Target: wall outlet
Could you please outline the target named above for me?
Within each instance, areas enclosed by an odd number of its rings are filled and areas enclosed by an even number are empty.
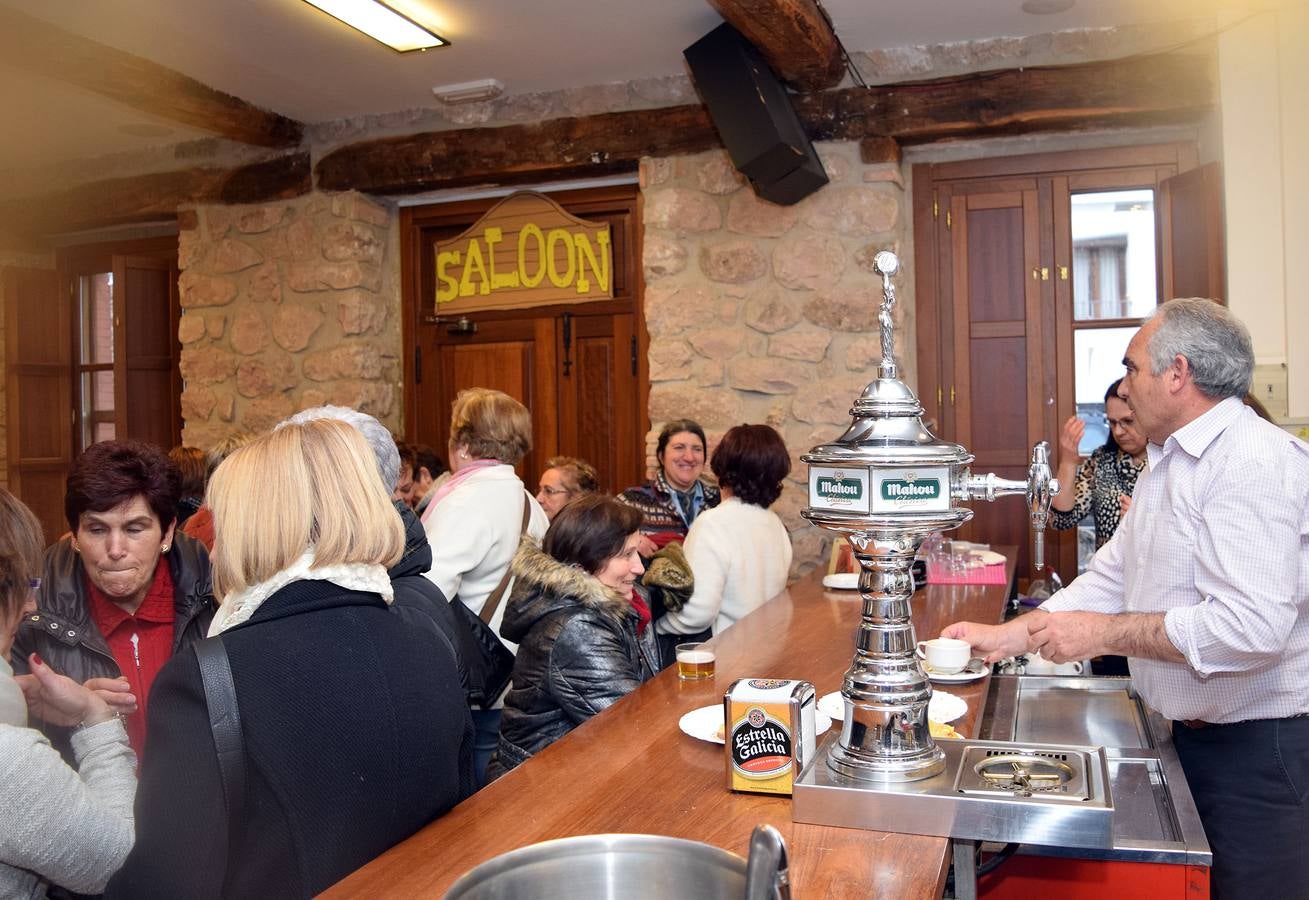
[[[1255,365],[1251,393],[1274,418],[1282,419],[1288,416],[1288,379],[1286,363],[1268,363]]]

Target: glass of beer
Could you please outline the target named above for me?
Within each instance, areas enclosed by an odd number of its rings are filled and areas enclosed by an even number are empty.
[[[684,643],[676,646],[676,655],[679,678],[683,680],[699,680],[713,678],[715,670],[715,654],[712,648],[706,643]]]

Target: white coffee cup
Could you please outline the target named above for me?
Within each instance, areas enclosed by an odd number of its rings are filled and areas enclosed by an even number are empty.
[[[1025,674],[1040,675],[1082,675],[1085,669],[1083,661],[1071,661],[1058,664],[1043,657],[1038,653],[1028,655],[1026,665],[1024,669]]]
[[[955,674],[965,669],[972,656],[972,649],[970,644],[962,640],[946,638],[938,638],[919,642],[916,646],[916,655],[925,660],[929,667],[940,674]]]

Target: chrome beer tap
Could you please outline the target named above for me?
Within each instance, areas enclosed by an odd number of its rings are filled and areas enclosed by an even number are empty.
[[[936,775],[944,767],[944,755],[931,738],[926,714],[932,687],[915,654],[916,636],[909,616],[913,585],[910,568],[918,548],[929,533],[956,528],[970,520],[973,512],[955,501],[990,500],[1010,494],[1026,494],[1032,526],[1038,530],[1037,555],[1043,554],[1042,537],[1052,495],[1059,490],[1049,467],[1048,446],[1043,442],[1034,447],[1027,481],[1010,481],[993,475],[973,476],[967,468],[974,458],[964,447],[935,438],[922,423],[923,408],[911,390],[898,378],[894,352],[894,276],[900,268],[897,256],[883,250],[874,256],[875,271],[882,277],[883,299],[879,313],[883,357],[875,380],[867,386],[851,410],[853,422],[839,440],[814,447],[800,458],[809,465],[809,504],[801,514],[819,526],[846,536],[861,567],[859,583],[863,604],[855,656],[841,686],[845,712],[840,738],[828,757],[828,765],[838,773],[863,780],[912,781]]]

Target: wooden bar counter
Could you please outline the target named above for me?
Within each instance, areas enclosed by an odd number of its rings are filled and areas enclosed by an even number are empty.
[[[727,791],[723,747],[684,735],[677,720],[687,711],[721,702],[726,687],[740,677],[796,678],[813,682],[820,696],[838,689],[853,656],[853,638],[862,607],[858,591],[826,591],[814,572],[716,638],[716,677],[702,682],[680,682],[674,666],[405,841],[331,888],[324,897],[440,897],[459,876],[482,862],[510,850],[546,840],[593,833],[650,833],[703,841],[745,856],[752,828],[766,821],[779,829],[787,842],[793,891],[800,898],[860,897],[940,898],[947,869],[948,839],[792,823],[790,797],[732,793]],[[913,620],[919,640],[936,636],[943,627],[957,620],[1000,621],[1008,585],[930,585],[913,598]],[[945,687],[969,702],[968,714],[953,724],[963,734],[975,737],[989,679]],[[1000,548],[1010,560],[1006,572],[1012,579],[1014,548]]]

